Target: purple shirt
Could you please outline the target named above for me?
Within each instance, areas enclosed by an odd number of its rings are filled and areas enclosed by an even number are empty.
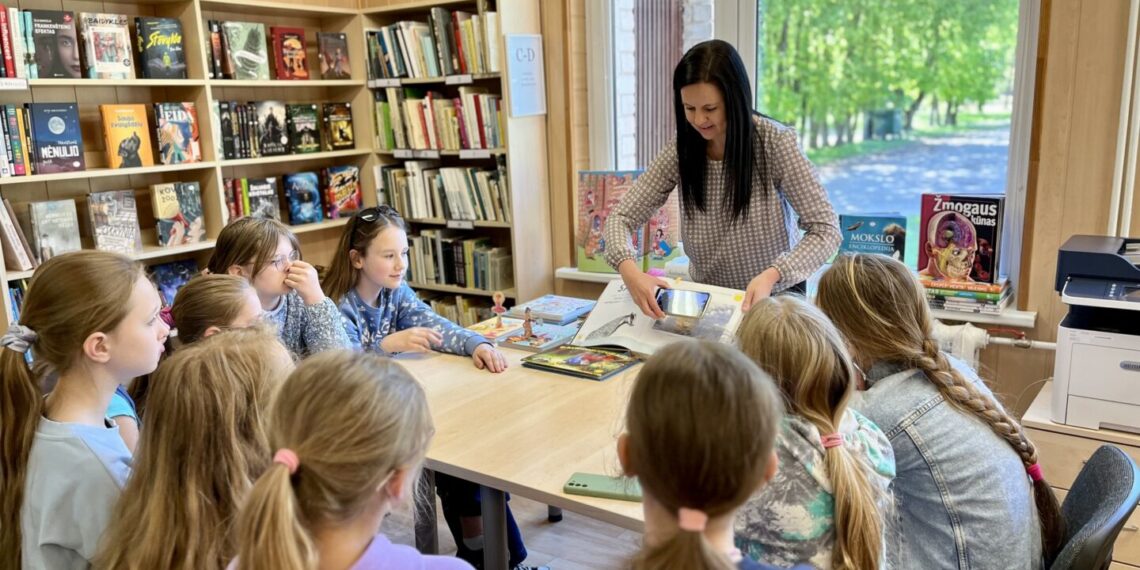
[[[379,533],[373,540],[357,562],[349,570],[474,570],[470,564],[458,558],[422,554],[411,546],[391,544],[390,539]],[[238,570],[240,567],[236,559],[228,566],[228,570]]]

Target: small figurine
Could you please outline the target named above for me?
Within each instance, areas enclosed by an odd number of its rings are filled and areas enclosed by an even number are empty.
[[[533,329],[534,321],[531,308],[527,307],[525,310],[525,316],[523,324],[524,330],[524,339],[530,339],[535,337]]]
[[[497,329],[502,329],[503,327],[502,315],[508,311],[503,305],[505,298],[503,291],[495,291],[492,296],[494,304],[492,311],[496,316],[496,323],[495,325]]]

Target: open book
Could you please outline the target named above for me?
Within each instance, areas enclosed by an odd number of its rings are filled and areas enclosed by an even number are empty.
[[[606,346],[622,347],[642,356],[646,356],[667,345],[688,338],[731,343],[743,315],[741,307],[745,292],[736,290],[683,281],[670,282],[675,292],[690,291],[700,293],[701,306],[678,309],[678,313],[685,312],[696,315],[692,317],[669,315],[664,319],[656,320],[643,314],[630,295],[623,281],[615,280],[609,283],[570,345],[589,347]]]

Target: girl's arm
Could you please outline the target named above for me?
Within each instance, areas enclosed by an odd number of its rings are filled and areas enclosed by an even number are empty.
[[[405,283],[392,293],[392,301],[394,308],[393,329],[399,331],[417,327],[423,327],[435,330],[442,336],[442,344],[436,349],[444,352],[465,356],[470,356],[478,345],[489,342],[479,334],[459,326],[435,313],[428,305],[418,298],[410,287]]]
[[[314,305],[305,305],[303,301],[298,294],[294,293],[288,296],[299,307],[304,316],[302,320],[305,324],[302,331],[302,339],[306,349],[306,354],[313,354],[326,350],[352,347],[343,324],[340,311],[334,302],[327,298]]]
[[[359,321],[360,316],[356,311],[349,300],[346,297],[341,303],[339,307],[341,315],[340,319],[350,347],[356,350],[362,350],[362,345]]]
[[[771,155],[775,171],[777,188],[781,190],[798,216],[800,227],[807,232],[795,247],[779,256],[772,264],[780,273],[779,285],[790,286],[805,281],[817,270],[838,250],[841,240],[837,216],[821,183],[814,167],[801,150],[794,129],[778,126],[772,141]]]
[[[604,228],[605,250],[605,258],[608,264],[616,270],[624,260],[637,260],[637,254],[633,247],[632,236],[635,231],[639,231],[648,221],[665,203],[679,181],[678,161],[675,140],[663,149],[653,161],[647,171],[637,178],[633,185],[606,219]],[[585,215],[585,211],[578,214]]]

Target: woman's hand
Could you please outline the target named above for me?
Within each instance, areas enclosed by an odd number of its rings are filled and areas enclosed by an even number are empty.
[[[762,299],[769,297],[774,286],[780,279],[780,272],[774,267],[770,267],[749,282],[742,305],[742,311],[747,312],[756,303]]]
[[[508,368],[508,364],[504,355],[490,344],[485,343],[477,346],[472,354],[472,358],[476,367],[481,370],[484,369],[494,373],[499,373],[504,371]]]
[[[286,276],[285,283],[288,287],[297,291],[306,305],[315,305],[324,300],[325,296],[320,285],[316,269],[309,263],[300,260],[291,262]]]
[[[437,331],[424,327],[414,327],[390,334],[382,339],[380,346],[382,350],[390,354],[405,352],[430,352],[434,347],[442,345],[442,335]]]
[[[625,260],[618,266],[624,283],[634,301],[645,315],[654,319],[661,319],[666,316],[657,303],[656,294],[658,288],[670,289],[669,284],[663,279],[649,275],[641,270],[632,260]]]

